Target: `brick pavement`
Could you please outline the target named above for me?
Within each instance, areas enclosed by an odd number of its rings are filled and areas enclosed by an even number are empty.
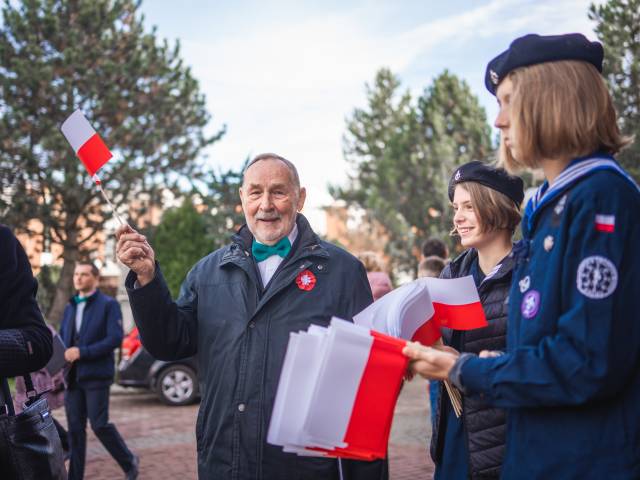
[[[140,457],[140,480],[196,480],[195,423],[198,406],[170,407],[163,405],[151,393],[114,387],[110,405],[110,418],[120,431],[129,447]],[[415,380],[404,387],[397,406],[391,434],[389,453],[391,480],[419,480],[432,478],[433,468],[427,453],[427,445],[430,434],[426,388],[426,381]],[[124,478],[123,473],[88,427],[87,460],[85,478],[89,480],[109,480]],[[53,412],[64,426],[66,422],[63,408]]]

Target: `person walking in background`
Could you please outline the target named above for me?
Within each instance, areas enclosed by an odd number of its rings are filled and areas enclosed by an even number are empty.
[[[46,367],[30,374],[37,393],[46,392],[45,397],[51,411],[64,406],[64,392],[66,387],[66,383],[64,377],[64,371],[62,368],[52,375]],[[22,376],[15,377],[15,385],[14,406],[16,414],[21,412],[25,403],[28,399],[24,380]],[[55,418],[52,413],[52,420],[60,438],[65,458],[69,455],[70,449],[67,431]],[[58,334],[53,326],[46,324],[51,332],[54,339]]]
[[[372,293],[374,301],[377,300],[393,289],[389,275],[384,271],[379,256],[374,252],[366,251],[359,254],[358,258],[363,264],[367,273],[367,277]]]
[[[92,429],[96,436],[126,474],[127,480],[137,479],[139,458],[129,450],[117,429],[109,420],[109,391],[115,374],[114,350],[119,347],[123,336],[121,311],[118,301],[98,291],[99,271],[93,263],[81,262],[76,265],[73,280],[77,295],[73,296],[64,311],[60,334],[67,348],[65,352],[65,358],[70,365],[67,379],[68,387],[65,397],[65,406],[68,423],[71,454],[70,459],[69,480],[79,480],[83,478],[86,452],[86,423],[88,417]]]
[[[311,324],[328,326],[333,316],[349,320],[372,302],[371,293],[363,265],[349,253],[319,238],[300,212],[307,196],[293,162],[268,152],[255,157],[245,168],[239,193],[246,222],[231,239],[231,243],[204,257],[188,272],[177,301],[173,301],[154,253],[144,237],[126,225],[116,231],[118,259],[131,269],[125,283],[143,345],[155,358],[169,360],[197,354],[202,397],[196,426],[198,450],[198,474],[201,479],[233,479],[238,480],[271,479],[381,480],[389,478],[387,462],[381,460],[372,462],[301,457],[265,442],[290,333],[307,329]]]
[[[532,34],[514,40],[508,49],[487,64],[484,84],[498,100],[499,112],[494,125],[501,130],[500,159],[508,169],[541,168],[546,179],[526,205],[522,223],[522,241],[514,251],[515,265],[509,299],[507,352],[488,350],[478,354],[435,350],[415,345],[404,348],[412,360],[411,370],[428,378],[448,379],[468,397],[484,404],[508,409],[507,444],[501,478],[640,479],[640,315],[637,304],[640,275],[640,188],[612,157],[632,141],[621,134],[613,103],[602,75],[604,53],[602,45],[579,34],[544,36]]]
[[[486,327],[462,332],[442,327],[444,345],[458,352],[471,352],[477,354],[484,350],[504,350],[506,346],[507,322],[507,300],[514,266],[512,237],[521,219],[520,205],[524,197],[523,183],[520,178],[509,175],[506,171],[475,161],[461,166],[454,172],[449,183],[448,194],[453,206],[453,227],[451,234],[459,237],[461,245],[467,249],[445,267],[440,277],[446,279],[472,275],[488,322]],[[442,387],[442,382],[437,382],[440,386],[436,416],[431,441],[431,454],[436,466],[435,479],[499,478],[504,453],[506,416],[504,411],[487,405],[480,399],[462,395],[462,414],[459,419],[455,414],[448,396]]]

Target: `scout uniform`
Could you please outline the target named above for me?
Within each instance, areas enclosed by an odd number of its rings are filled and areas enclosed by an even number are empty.
[[[540,187],[527,206],[522,224],[523,240],[514,251],[516,263],[509,299],[507,354],[485,360],[465,353],[460,357],[450,374],[452,381],[468,395],[478,395],[490,404],[508,409],[507,446],[501,478],[572,478],[625,479],[640,478],[640,314],[638,308],[640,277],[640,189],[611,156],[597,152],[587,157],[573,159],[550,187],[546,182]],[[579,41],[572,35],[557,37],[555,42],[530,40],[529,47],[537,47],[534,61],[525,64],[517,54],[511,64],[492,61],[487,70],[488,81],[496,87],[499,79],[518,66],[552,60],[575,59],[574,48],[584,53],[586,39]],[[554,58],[544,59],[544,48],[555,44]],[[562,45],[563,37],[571,37],[572,42]],[[522,43],[520,53],[528,50]],[[556,51],[564,49],[564,57]]]

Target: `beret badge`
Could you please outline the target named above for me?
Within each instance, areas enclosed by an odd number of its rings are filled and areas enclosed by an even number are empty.
[[[491,80],[494,85],[498,85],[499,81],[499,77],[497,73],[493,70],[490,70],[490,76]]]
[[[455,178],[456,181],[459,181],[461,177],[461,173],[459,169],[455,174],[454,178]]]

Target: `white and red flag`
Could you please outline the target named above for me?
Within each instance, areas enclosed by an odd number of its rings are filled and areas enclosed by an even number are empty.
[[[453,279],[421,278],[392,291],[379,299],[354,317],[354,323],[389,335],[407,340],[418,341],[425,345],[430,345],[440,338],[440,326],[458,330],[469,330],[483,327],[488,325],[473,278],[467,276]]]
[[[385,457],[394,409],[408,362],[402,351],[407,341],[395,339],[334,317],[329,328],[313,326],[306,332],[292,333],[279,383],[267,439],[269,443],[282,446],[285,451],[302,455],[323,456],[371,460]]]
[[[99,135],[98,135],[84,115],[80,110],[75,110],[64,122],[61,127],[61,131],[91,176],[97,181],[95,175],[98,170],[112,157],[112,154]]]

